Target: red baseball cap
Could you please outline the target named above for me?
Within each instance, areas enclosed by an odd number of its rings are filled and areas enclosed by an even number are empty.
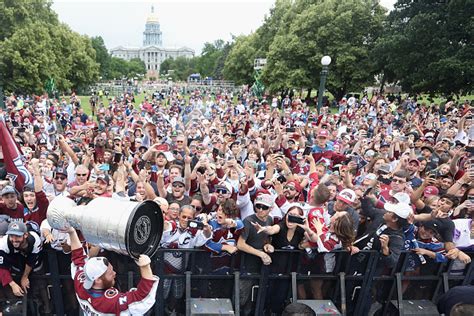
[[[439,191],[437,187],[433,186],[427,186],[424,190],[424,196],[426,197],[433,196],[437,196],[439,193]]]
[[[320,137],[324,137],[328,138],[329,136],[330,135],[328,130],[324,129],[320,129],[317,136]]]
[[[292,181],[288,181],[286,184],[286,185],[290,185],[294,186],[295,190],[300,193],[301,193],[302,189],[301,185],[297,181],[293,180]]]

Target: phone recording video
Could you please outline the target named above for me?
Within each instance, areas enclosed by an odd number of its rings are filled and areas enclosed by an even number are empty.
[[[288,215],[288,221],[289,223],[304,224],[305,220],[306,219],[302,217],[289,214]]]
[[[192,228],[200,230],[204,229],[204,223],[200,221],[196,220],[189,220],[188,223],[188,227],[191,228]]]

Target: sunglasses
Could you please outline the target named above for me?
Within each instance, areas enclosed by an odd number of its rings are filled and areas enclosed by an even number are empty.
[[[226,194],[230,192],[226,189],[222,188],[218,188],[217,190],[216,188],[216,193],[221,194]]]
[[[296,190],[295,187],[291,186],[284,186],[283,189],[286,190],[290,190],[295,191]]]
[[[194,211],[200,212],[202,209],[202,207],[198,206],[190,205],[196,210]]]
[[[392,182],[398,183],[402,184],[407,182],[406,181],[401,179],[393,179]]]
[[[266,211],[270,209],[270,207],[262,204],[256,204],[255,207],[256,209],[260,209],[261,210]]]
[[[64,180],[67,178],[64,176],[57,176],[53,179],[58,180]]]
[[[184,141],[177,140],[176,143],[183,143]]]
[[[184,188],[184,185],[177,183],[176,183],[172,185],[174,189],[175,188]]]
[[[83,174],[76,174],[76,176],[80,176],[83,177],[87,176],[87,173]]]

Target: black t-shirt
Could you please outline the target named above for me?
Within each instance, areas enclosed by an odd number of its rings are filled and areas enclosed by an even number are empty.
[[[190,205],[191,201],[191,199],[190,197],[185,195],[181,200],[177,200],[173,195],[173,194],[168,192],[166,198],[169,204],[176,203],[181,207],[185,205]]]
[[[256,249],[260,249],[261,250],[268,240],[268,236],[263,233],[258,234],[256,229],[251,222],[260,224],[262,226],[271,226],[273,223],[272,217],[268,216],[265,221],[261,221],[256,214],[252,214],[244,219],[243,224],[244,222],[244,228],[240,238],[243,238],[249,246],[251,246]]]
[[[304,236],[304,229],[298,226],[295,231],[293,236],[291,240],[287,239],[288,228],[286,224],[284,219],[278,224],[280,227],[279,233],[272,236],[272,244],[275,249],[298,249],[299,243],[303,240]]]
[[[253,214],[243,219],[244,227],[240,237],[244,239],[249,246],[262,251],[264,245],[268,242],[269,238],[266,234],[262,233],[258,234],[256,229],[251,222],[258,223],[262,226],[271,226],[273,223],[272,217],[268,216],[265,221],[261,221],[256,215],[257,214]],[[243,257],[244,262],[243,265],[243,272],[256,273],[260,272],[260,269],[262,261],[259,257],[250,254],[246,254]]]
[[[440,237],[442,242],[453,242],[453,238],[455,229],[455,226],[451,218],[437,218],[432,220],[433,222],[437,227],[437,231]],[[430,213],[432,212],[432,208],[426,205],[423,209],[417,211],[420,213]]]

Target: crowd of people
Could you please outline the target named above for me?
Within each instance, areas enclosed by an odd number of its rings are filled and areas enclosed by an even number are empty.
[[[97,197],[134,201],[154,200],[161,207],[165,220],[161,248],[179,249],[200,248],[209,252],[211,273],[228,273],[231,256],[238,253],[246,255],[241,273],[258,273],[263,265],[275,266],[274,249],[298,249],[304,252],[299,273],[311,274],[330,273],[334,268],[333,250],[345,250],[356,256],[361,250],[374,250],[380,253],[376,274],[380,275],[396,265],[402,251],[411,251],[414,255],[410,269],[415,275],[426,261],[441,262],[455,260],[460,264],[470,264],[474,243],[474,111],[469,102],[433,104],[414,98],[380,94],[353,96],[335,101],[336,108],[323,107],[320,113],[296,96],[276,96],[261,100],[251,97],[246,90],[235,95],[224,91],[215,95],[198,90],[186,96],[171,88],[166,92],[149,95],[139,104],[134,104],[134,95],[94,99],[94,116],[86,114],[77,96],[54,101],[46,95],[33,97],[12,95],[6,99],[6,108],[0,112],[13,140],[21,148],[24,186],[18,187],[18,176],[1,168],[0,238],[0,278],[4,297],[21,296],[30,290],[29,274],[47,272],[41,256],[42,248],[57,250],[61,274],[70,274],[71,242],[68,234],[51,228],[46,218],[48,204],[58,196],[66,196],[83,206]],[[180,310],[184,293],[183,281],[165,278],[163,295],[169,312]],[[298,285],[298,298],[324,298],[324,289],[322,281],[312,280]],[[183,273],[187,263],[182,254],[166,253],[164,259],[166,273]],[[243,315],[252,315],[252,279],[241,283],[240,301]],[[285,306],[285,290],[283,298],[269,308],[272,313],[280,314]],[[42,297],[42,313],[52,313],[52,307],[48,297]],[[76,296],[66,295],[67,308],[77,309]],[[36,287],[45,288],[47,280],[40,279]],[[47,292],[38,290],[40,296]]]

